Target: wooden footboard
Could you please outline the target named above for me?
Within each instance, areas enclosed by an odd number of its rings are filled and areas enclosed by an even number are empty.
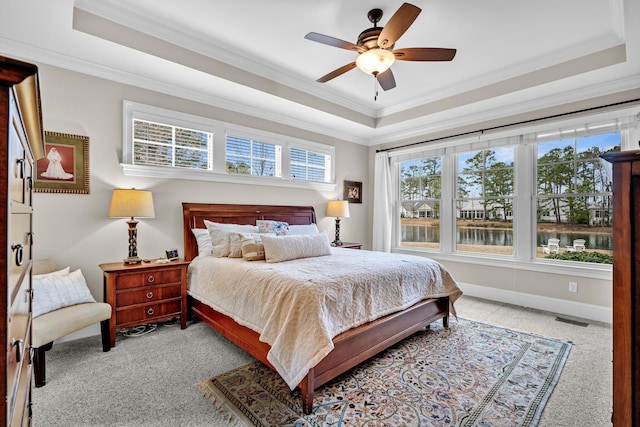
[[[424,300],[400,312],[391,314],[340,334],[334,338],[334,349],[311,370],[299,385],[302,396],[302,408],[305,414],[312,413],[314,390],[320,386],[421,329],[442,318],[444,326],[448,327],[449,305],[449,297]],[[266,358],[271,346],[260,341],[258,333],[237,323],[231,318],[218,312],[197,300],[190,298],[191,311],[194,316],[204,321],[230,340],[266,365],[275,370]]]

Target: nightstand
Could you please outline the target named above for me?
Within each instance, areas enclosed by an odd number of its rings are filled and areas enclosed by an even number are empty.
[[[362,247],[362,243],[350,242],[343,242],[343,244],[339,246],[332,245],[332,246],[337,247],[355,249],[361,249]]]
[[[157,263],[153,260],[149,263],[145,263],[129,265],[120,262],[100,264],[104,279],[104,300],[112,306],[112,314],[109,324],[110,346],[115,347],[116,334],[117,330],[179,317],[182,330],[186,328],[187,311],[186,285],[188,261],[178,260],[166,263]]]

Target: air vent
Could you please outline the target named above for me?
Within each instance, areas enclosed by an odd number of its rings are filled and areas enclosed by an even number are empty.
[[[580,321],[565,318],[561,317],[556,317],[556,321],[560,321],[561,322],[570,324],[583,327],[587,327],[589,323]]]

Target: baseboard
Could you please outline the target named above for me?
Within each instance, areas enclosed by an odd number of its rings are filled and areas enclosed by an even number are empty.
[[[535,295],[465,283],[458,283],[464,294],[470,296],[537,309],[564,315],[597,321],[612,324],[612,309],[606,307]]]

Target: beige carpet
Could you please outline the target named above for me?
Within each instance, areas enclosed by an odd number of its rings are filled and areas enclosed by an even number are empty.
[[[571,347],[568,342],[485,323],[453,318],[449,329],[443,329],[440,323],[432,325],[432,329],[416,334],[316,390],[312,415],[301,414],[299,391],[291,392],[279,376],[259,362],[253,362],[203,382],[198,387],[224,413],[229,414],[230,423],[259,426],[358,426],[371,425],[394,426],[536,426],[543,409],[557,382]]]
[[[189,427],[226,427],[229,421],[202,394],[197,385],[202,381],[248,363],[253,359],[202,322],[189,323],[188,329],[181,330],[179,324],[160,328],[154,332],[140,337],[118,337],[116,347],[103,354],[99,335],[70,342],[56,342],[47,356],[47,386],[33,390],[34,427]],[[611,325],[591,321],[587,327],[556,321],[556,314],[464,296],[455,303],[459,316],[532,332],[572,342],[572,348],[559,381],[545,407],[538,427],[610,427],[612,398]]]

